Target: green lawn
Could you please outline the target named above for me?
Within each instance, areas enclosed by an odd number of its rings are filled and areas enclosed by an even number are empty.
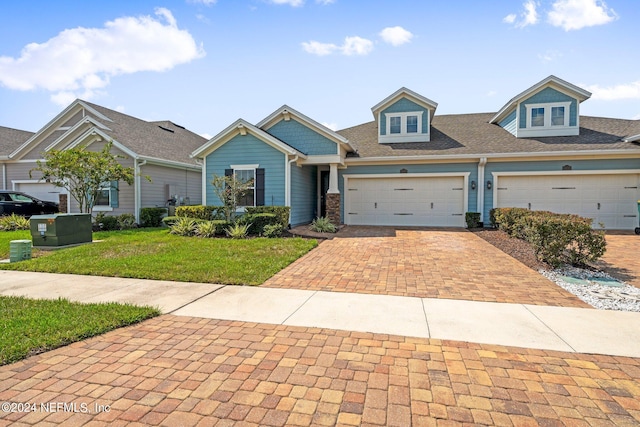
[[[13,297],[0,296],[0,312],[2,316],[0,324],[0,365],[11,363],[29,356],[49,350],[153,317],[161,314],[158,309],[150,307],[140,307],[124,304],[111,303],[89,304],[72,303],[65,299],[51,300],[36,300],[20,297]]]
[[[34,252],[34,259],[10,264],[0,264],[1,269],[139,278],[209,283],[258,285],[316,246],[318,241],[295,238],[268,239],[264,238],[240,239],[182,237],[170,234],[165,228],[94,233],[94,240],[99,239],[104,241],[85,245],[48,252]],[[20,238],[16,235],[2,244],[8,255],[9,240]]]

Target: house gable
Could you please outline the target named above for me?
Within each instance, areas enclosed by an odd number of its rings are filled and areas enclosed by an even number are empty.
[[[490,123],[497,124],[518,138],[537,137],[564,136],[579,135],[579,104],[590,97],[591,93],[554,76],[550,76],[510,100],[491,120]]]
[[[430,142],[431,122],[438,104],[406,88],[401,88],[371,109],[378,126],[378,143]]]

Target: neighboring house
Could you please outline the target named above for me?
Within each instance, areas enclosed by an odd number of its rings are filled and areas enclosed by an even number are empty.
[[[122,156],[120,163],[135,170],[135,183],[130,186],[122,182],[105,183],[105,188],[93,209],[94,213],[103,212],[113,215],[132,213],[139,220],[140,208],[147,207],[165,206],[168,199],[177,195],[179,203],[200,204],[202,191],[201,167],[189,154],[207,140],[169,121],[148,122],[81,100],[76,100],[37,132],[31,133],[0,128],[0,162],[2,166],[2,189],[22,191],[44,200],[61,201],[61,211],[78,212],[77,202],[67,195],[65,190],[40,180],[36,172],[30,178],[29,171],[36,167],[36,160],[43,160],[43,153],[52,150],[61,150],[84,146],[93,151],[101,151],[106,143],[113,142],[112,153]]]
[[[435,115],[437,103],[406,88],[396,91],[372,108],[374,121],[335,132],[285,105],[254,126],[240,118],[191,154],[203,161],[203,204],[219,205],[209,183],[211,176],[233,173],[244,179],[254,178],[255,186],[246,204],[291,206],[291,225],[307,224],[317,216],[328,215],[335,223],[370,225],[445,226],[464,227],[464,212],[480,212],[486,225],[490,209],[497,207],[520,207],[581,215],[595,219],[594,227],[601,223],[608,229],[632,229],[638,226],[637,201],[640,197],[640,121],[579,116],[580,104],[590,97],[590,93],[554,76],[550,76],[517,95],[496,113]]]

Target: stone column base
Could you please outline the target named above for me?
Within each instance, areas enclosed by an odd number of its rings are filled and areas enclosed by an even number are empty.
[[[340,193],[326,193],[326,215],[329,219],[334,225],[341,225],[340,204]]]

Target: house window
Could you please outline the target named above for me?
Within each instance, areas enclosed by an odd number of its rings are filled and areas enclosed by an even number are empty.
[[[109,182],[107,183],[103,183],[99,191],[95,201],[94,206],[104,206],[111,207],[111,183]]]
[[[255,169],[234,169],[234,174],[237,180],[241,182],[250,184],[249,190],[238,200],[238,206],[240,207],[255,206]]]
[[[530,105],[526,105],[527,113],[527,128],[545,129],[549,129],[553,127],[568,127],[569,123],[569,118],[570,102],[563,102],[561,103],[538,104]]]
[[[565,107],[561,106],[557,106],[559,107],[552,107],[551,112],[551,125],[554,126],[564,126],[565,124]]]
[[[418,133],[418,116],[412,115],[411,116],[407,116],[407,133]]]
[[[544,126],[544,108],[533,108],[531,111],[531,126]]]
[[[391,116],[390,119],[389,132],[392,134],[400,134],[401,132],[401,128],[402,118],[399,116]]]

